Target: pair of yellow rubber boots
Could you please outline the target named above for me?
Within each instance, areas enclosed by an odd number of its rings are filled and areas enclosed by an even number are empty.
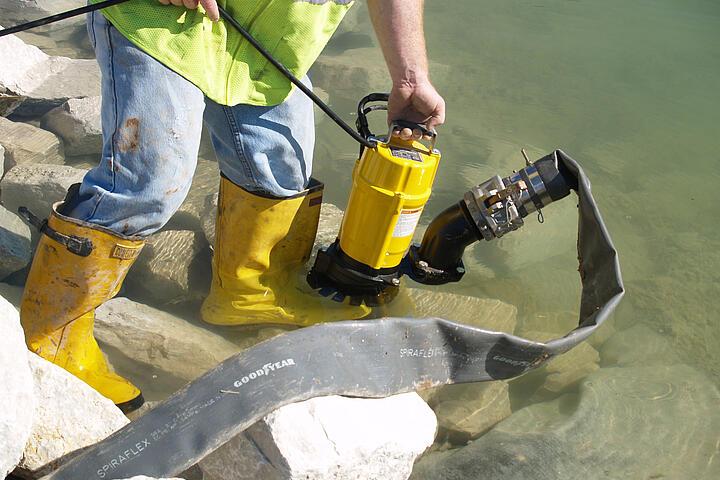
[[[310,255],[317,230],[322,197],[322,184],[315,185],[295,197],[284,199],[262,197],[246,191],[222,177],[220,188],[211,291],[202,308],[202,320],[217,325],[279,324],[305,326],[324,321],[362,318],[368,313],[367,307],[342,305],[301,290],[300,271]],[[142,249],[143,241],[140,237],[124,237],[105,229],[61,215],[62,202],[55,205],[36,251],[21,303],[21,319],[28,347],[37,354],[69,371],[112,400],[123,411],[130,412],[143,404],[140,390],[110,369],[93,335],[95,308],[117,294],[128,271]],[[76,246],[83,240],[88,247],[80,254],[68,247],[67,239]]]

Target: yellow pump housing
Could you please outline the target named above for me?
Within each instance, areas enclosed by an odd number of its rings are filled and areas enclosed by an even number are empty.
[[[344,216],[339,237],[340,248],[344,254],[372,269],[381,270],[397,267],[409,248],[422,211],[431,194],[431,190],[441,157],[438,151],[418,141],[405,141],[397,137],[391,137],[387,143],[378,142],[375,149],[365,149],[361,158],[356,162],[352,176],[353,182],[347,209]]]
[[[356,125],[362,147],[360,157],[355,163],[352,174],[352,188],[337,240],[326,248],[318,251],[314,264],[307,276],[307,283],[322,295],[341,301],[349,298],[349,304],[374,306],[387,304],[398,294],[402,274],[409,265],[405,260],[408,256],[416,227],[430,195],[441,157],[434,145],[438,135],[421,124],[401,119],[392,121],[387,137],[376,137],[370,130],[367,115],[372,111],[386,110],[390,94],[370,93],[358,103]],[[417,140],[404,140],[392,132],[411,130],[414,136],[428,139],[429,145]]]

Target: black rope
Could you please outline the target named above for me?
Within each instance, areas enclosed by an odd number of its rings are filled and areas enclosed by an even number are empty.
[[[363,146],[374,149],[377,143],[362,136],[344,121],[326,104],[318,97],[282,64],[271,55],[255,38],[221,7],[218,6],[220,15],[229,23],[256,49],[287,78],[307,96],[342,129]],[[20,32],[80,15],[129,1],[130,0],[107,0],[102,2],[68,11],[27,23],[0,30],[0,37]]]

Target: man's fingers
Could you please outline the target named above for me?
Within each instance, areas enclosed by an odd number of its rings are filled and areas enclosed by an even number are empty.
[[[220,16],[216,0],[158,0],[159,3],[166,5],[173,5],[187,8],[188,9],[197,9],[198,5],[202,5],[206,12],[208,17],[213,21],[218,21]]]
[[[216,0],[200,0],[200,4],[202,5],[206,12],[209,18],[214,22],[219,20],[220,16],[219,11]]]

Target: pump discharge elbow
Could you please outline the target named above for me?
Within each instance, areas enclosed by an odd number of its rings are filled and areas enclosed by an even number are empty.
[[[520,228],[524,223],[523,218],[536,210],[542,220],[542,208],[569,195],[571,190],[578,190],[577,178],[552,154],[532,163],[526,159],[526,167],[504,178],[495,176],[469,190],[458,203],[449,207],[437,216],[429,225],[420,244],[412,246],[407,256],[407,274],[414,280],[420,283],[434,285],[459,281],[465,272],[462,256],[466,247],[479,240],[490,241]]]

